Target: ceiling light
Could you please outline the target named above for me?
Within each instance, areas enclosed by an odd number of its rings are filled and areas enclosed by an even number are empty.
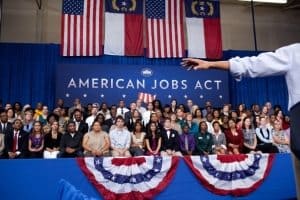
[[[287,2],[287,0],[254,0],[252,1],[254,2],[269,3],[284,4],[288,3]],[[252,0],[238,0],[240,1],[244,1],[251,2]]]

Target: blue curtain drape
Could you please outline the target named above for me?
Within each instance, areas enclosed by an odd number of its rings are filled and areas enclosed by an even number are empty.
[[[142,57],[103,56],[99,57],[61,57],[59,45],[55,44],[26,44],[0,43],[0,99],[5,103],[18,101],[24,104],[28,103],[34,105],[38,102],[42,102],[53,108],[55,101],[54,97],[55,91],[55,72],[57,64],[72,64],[76,63],[87,64],[135,64],[162,65],[180,65],[180,59],[149,59]],[[230,92],[231,104],[235,107],[240,103],[244,103],[248,106],[254,103],[263,104],[267,101],[271,101],[274,104],[280,104],[285,111],[287,110],[287,87],[283,76],[252,79],[247,78],[239,83],[230,78]],[[256,52],[246,51],[230,51],[224,51],[224,60],[236,56],[247,56],[256,55]]]
[[[229,80],[230,95],[232,106],[233,104],[236,108],[240,103],[244,103],[248,107],[256,103],[263,106],[265,102],[268,101],[272,102],[273,105],[280,105],[285,113],[287,113],[288,99],[288,95],[287,88],[284,76],[271,76],[273,77],[255,78],[243,78],[242,81],[236,81],[231,77]],[[262,52],[244,51],[229,50],[223,52],[223,60],[238,56],[240,57],[251,56],[255,56]]]

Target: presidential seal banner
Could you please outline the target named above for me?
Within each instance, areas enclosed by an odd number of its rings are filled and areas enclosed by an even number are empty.
[[[78,158],[77,160],[81,169],[90,181],[102,195],[104,199],[110,200],[117,199],[133,199],[137,200],[148,199],[153,199],[155,195],[162,191],[171,181],[176,171],[179,161],[178,157],[145,156],[146,157],[118,158],[107,157],[85,158]]]
[[[205,188],[214,193],[220,195],[224,195],[243,196],[248,194],[258,188],[262,183],[269,173],[273,162],[274,156],[273,154],[243,154],[239,155],[221,155],[199,156],[188,156],[183,158],[187,164]]]
[[[138,99],[142,99],[146,104],[158,98],[164,104],[168,104],[172,99],[176,99],[178,103],[186,103],[187,99],[191,99],[195,104],[204,105],[206,100],[213,102],[214,107],[220,107],[229,102],[228,76],[228,72],[218,70],[196,71],[192,73],[181,67],[170,65],[161,66],[151,65],[136,65],[104,64],[106,65],[94,64],[86,65],[80,64],[64,65],[62,64],[57,66],[56,79],[56,98],[64,98],[66,106],[71,106],[75,98],[79,98],[83,104],[94,102],[106,102],[110,104],[115,104],[120,100],[124,100],[127,106]]]

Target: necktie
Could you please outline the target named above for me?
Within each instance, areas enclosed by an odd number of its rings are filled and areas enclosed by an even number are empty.
[[[185,139],[185,149],[187,152],[189,148],[188,147],[188,136],[186,134]]]
[[[16,152],[17,148],[17,144],[18,136],[17,132],[14,132],[13,145],[13,152]]]
[[[79,122],[76,122],[76,131],[78,131],[79,127]]]
[[[121,108],[121,109],[121,113],[123,116],[124,112],[123,108]]]

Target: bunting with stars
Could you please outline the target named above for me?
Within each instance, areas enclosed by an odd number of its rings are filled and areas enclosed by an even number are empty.
[[[109,200],[116,199],[134,199],[138,200],[147,199],[153,199],[154,196],[160,192],[169,184],[173,177],[177,168],[179,161],[178,157],[145,156],[146,157],[118,158],[107,157],[85,158],[78,158],[78,162],[80,167],[89,180],[96,188],[104,198]]]
[[[241,154],[239,155],[221,155],[199,156],[189,156],[183,157],[186,163],[196,176],[203,185],[205,187],[210,191],[216,194],[221,195],[226,195],[230,194],[234,196],[243,196],[248,194],[258,188],[262,183],[269,173],[273,162],[274,156],[273,154]]]

